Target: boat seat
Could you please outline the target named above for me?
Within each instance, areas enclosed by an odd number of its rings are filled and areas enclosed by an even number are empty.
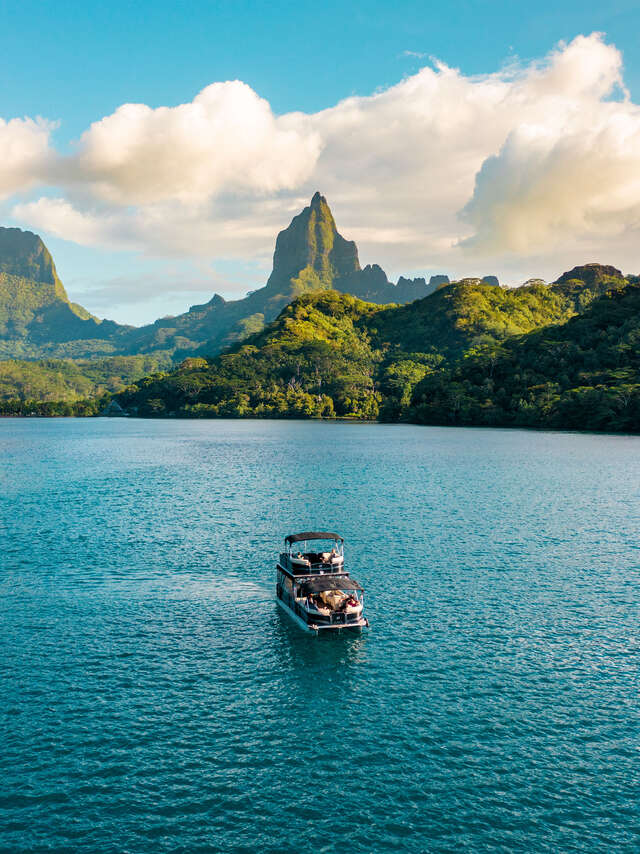
[[[346,600],[346,595],[340,590],[335,589],[333,590],[325,591],[319,594],[322,602],[334,611]]]

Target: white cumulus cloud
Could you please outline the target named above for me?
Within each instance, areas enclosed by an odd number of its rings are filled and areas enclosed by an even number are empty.
[[[124,104],[112,114],[93,124],[81,137],[78,154],[70,162],[70,175],[86,183],[97,196],[109,202],[121,204],[145,204],[168,201],[198,202],[221,193],[248,193],[267,194],[296,187],[310,175],[316,163],[321,146],[320,136],[313,130],[306,115],[293,113],[280,117],[274,116],[268,103],[241,81],[212,84],[199,93],[191,103],[153,109],[143,104]]]
[[[597,33],[558,46],[543,60],[472,77],[439,63],[426,67],[384,91],[346,99],[321,112],[274,115],[268,103],[241,81],[211,84],[185,105],[155,108],[129,103],[88,127],[70,154],[51,159],[42,183],[55,187],[55,194],[20,202],[13,214],[25,224],[82,243],[135,249],[150,255],[269,260],[275,235],[318,189],[327,196],[343,234],[358,241],[363,261],[379,261],[391,273],[439,269],[457,275],[497,273],[514,279],[536,274],[549,278],[578,262],[601,259],[634,269],[640,224],[640,111],[624,88],[621,53]],[[32,181],[37,169],[27,166],[24,182]],[[16,178],[8,191],[23,189]],[[39,159],[48,157],[45,143]]]
[[[17,192],[27,189],[39,180],[43,179],[53,158],[49,145],[49,136],[55,125],[42,119],[16,118],[6,121],[0,118],[0,198],[8,197]]]
[[[475,234],[465,242],[469,248],[527,254],[545,248],[552,250],[567,240],[592,238],[596,241],[640,228],[640,111],[632,105],[613,110],[610,115],[559,130],[539,125],[526,125],[512,132],[498,154],[485,162],[478,176],[474,194],[465,211],[467,220],[475,226]]]
[[[67,239],[84,246],[104,246],[116,249],[143,249],[142,245],[136,241],[136,236],[126,219],[115,213],[95,215],[88,211],[79,210],[64,198],[41,197],[36,201],[17,204],[13,210],[13,216],[18,220],[32,223],[39,229],[60,238]]]

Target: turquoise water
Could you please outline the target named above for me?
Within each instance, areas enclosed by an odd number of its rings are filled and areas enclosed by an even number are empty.
[[[0,680],[0,850],[8,852],[332,852],[637,851],[640,847],[640,438],[487,430],[292,422],[33,420],[0,420]],[[368,633],[317,638],[300,633],[275,606],[275,559],[285,534],[318,526],[344,533],[348,566],[367,589]]]

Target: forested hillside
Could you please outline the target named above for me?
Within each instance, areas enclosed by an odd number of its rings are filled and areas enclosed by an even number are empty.
[[[146,378],[119,395],[118,400],[127,411],[144,416],[173,415],[184,417],[333,417],[415,421],[452,424],[513,424],[591,429],[638,429],[637,413],[640,286],[591,266],[573,270],[572,276],[552,286],[537,285],[510,291],[476,281],[455,283],[410,306],[379,306],[331,291],[305,295],[286,307],[274,323],[214,360],[188,359],[175,371]]]
[[[67,403],[121,391],[142,376],[170,367],[170,359],[155,356],[122,356],[80,360],[60,359],[50,359],[38,361],[18,360],[0,361],[0,403],[10,401],[32,404],[60,402]]]
[[[487,347],[447,368],[426,375],[416,387],[406,417],[420,423],[443,424],[504,425],[640,432],[640,285],[630,284],[626,288],[612,291],[599,298],[581,315],[560,326],[548,327],[508,341],[498,347]]]

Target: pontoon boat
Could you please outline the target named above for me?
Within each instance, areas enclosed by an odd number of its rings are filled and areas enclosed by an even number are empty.
[[[277,600],[281,607],[306,631],[316,632],[329,629],[360,628],[370,625],[363,614],[364,589],[344,571],[344,539],[337,534],[326,532],[304,532],[287,536],[285,540],[285,548],[277,565]],[[329,541],[330,545],[321,551],[317,541]],[[308,544],[317,550],[308,550]]]

